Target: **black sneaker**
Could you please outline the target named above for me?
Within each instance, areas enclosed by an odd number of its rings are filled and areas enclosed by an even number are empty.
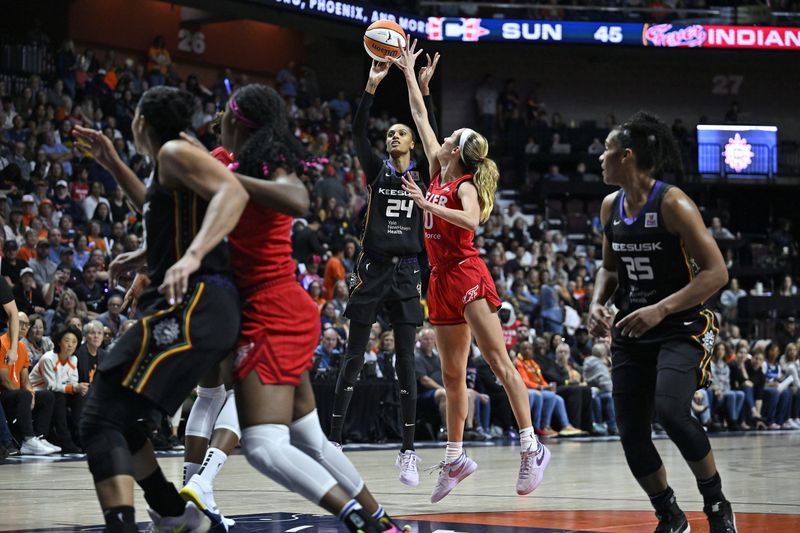
[[[654,532],[655,533],[689,533],[691,530],[687,519],[684,513],[678,509],[678,512],[671,512],[660,514],[656,511],[656,515],[659,519],[659,523]]]
[[[703,510],[707,517],[709,522],[710,533],[737,533],[735,518],[729,501],[723,499],[723,501],[709,505],[704,506]]]

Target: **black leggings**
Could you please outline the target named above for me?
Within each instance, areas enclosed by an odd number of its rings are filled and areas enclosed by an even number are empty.
[[[396,350],[396,369],[400,390],[400,403],[404,429],[403,449],[413,448],[413,429],[416,417],[417,384],[415,370],[414,350],[416,329],[412,324],[397,324],[393,326]],[[341,443],[343,422],[352,396],[353,387],[364,364],[364,356],[369,340],[371,325],[351,321],[347,350],[336,382],[331,439]],[[410,444],[407,434],[406,428],[410,428]]]
[[[706,434],[699,422],[690,415],[691,401],[698,384],[697,369],[682,371],[671,368],[656,369],[647,365],[647,357],[643,355],[641,364],[625,364],[615,368],[612,374],[613,384],[613,395],[618,427],[627,462],[634,476],[638,479],[654,473],[662,466],[662,461],[651,439],[651,425],[654,414],[671,439],[677,446],[686,461],[697,462],[706,457],[711,448]]]
[[[90,470],[96,483],[118,475],[133,475],[133,457],[147,442],[147,424],[155,424],[161,417],[161,411],[147,398],[137,394],[121,385],[122,376],[116,370],[108,373],[101,372],[97,373],[84,403],[80,421],[80,433],[87,456]]]

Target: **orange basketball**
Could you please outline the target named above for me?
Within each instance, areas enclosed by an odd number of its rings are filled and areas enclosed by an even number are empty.
[[[388,57],[398,57],[402,48],[406,45],[406,36],[402,28],[395,22],[388,20],[380,20],[370,25],[367,29],[364,35],[364,46],[369,56],[377,61],[386,62]]]

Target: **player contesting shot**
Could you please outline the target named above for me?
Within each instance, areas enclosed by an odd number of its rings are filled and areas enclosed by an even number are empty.
[[[709,385],[709,363],[718,332],[717,319],[704,303],[727,283],[728,273],[720,250],[703,223],[699,210],[689,197],[678,188],[660,181],[666,173],[683,173],[679,150],[668,126],[647,113],[638,113],[609,133],[601,157],[604,182],[621,188],[604,199],[600,216],[604,224],[603,263],[597,275],[591,309],[592,333],[603,338],[612,333],[612,373],[614,402],[621,441],[630,470],[649,497],[659,520],[656,533],[685,533],[691,528],[667,481],[666,470],[651,438],[651,423],[654,414],[691,468],[703,498],[711,533],[735,533],[736,527],[731,505],[723,495],[720,478],[708,438],[698,420],[690,415],[694,391]],[[613,319],[606,305],[612,296],[619,311]]]
[[[431,182],[426,196],[414,181],[404,177],[403,186],[417,206],[425,211],[424,220],[425,245],[433,268],[428,293],[430,320],[435,328],[446,392],[448,441],[445,459],[440,465],[439,477],[431,498],[432,503],[441,500],[461,481],[477,469],[477,464],[463,452],[463,432],[468,409],[466,370],[470,344],[473,335],[482,354],[505,389],[520,430],[521,461],[516,490],[521,495],[531,493],[541,482],[550,457],[549,449],[538,443],[533,431],[527,389],[506,351],[502,328],[496,313],[500,303],[491,275],[474,245],[474,230],[491,214],[499,174],[495,163],[487,157],[489,145],[483,136],[467,128],[455,130],[440,146],[428,122],[422,96],[414,72],[414,64],[421,51],[415,52],[416,42],[410,43],[394,61],[403,72],[408,86],[411,111],[430,165]]]
[[[415,144],[414,131],[406,124],[396,123],[387,130],[385,139],[388,158],[383,159],[374,154],[367,136],[369,114],[377,88],[388,72],[392,63],[373,61],[367,84],[354,118],[353,129],[356,151],[367,178],[368,204],[361,240],[362,247],[350,285],[350,294],[345,316],[351,320],[347,350],[337,381],[331,426],[330,439],[341,445],[344,422],[356,379],[364,364],[364,357],[372,325],[382,307],[388,312],[396,341],[396,363],[403,428],[401,449],[395,462],[400,471],[400,481],[409,486],[418,486],[419,480],[414,442],[417,392],[414,360],[415,328],[423,323],[423,311],[420,301],[421,277],[418,256],[423,251],[422,232],[422,213],[403,189],[403,177],[425,187],[425,165],[420,169],[410,157]],[[429,85],[439,59],[438,53],[419,73],[419,80],[429,119],[435,129]]]

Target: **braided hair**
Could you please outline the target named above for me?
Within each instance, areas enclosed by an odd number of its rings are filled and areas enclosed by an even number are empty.
[[[679,179],[683,177],[684,171],[679,148],[670,128],[655,116],[643,111],[639,111],[628,119],[625,123],[615,127],[616,137],[623,150],[628,149],[635,153],[637,166],[641,171],[649,173],[653,178],[662,179],[669,173]]]
[[[137,106],[139,111],[158,138],[159,144],[162,145],[171,140],[180,138],[180,133],[190,128],[194,105],[194,96],[189,92],[172,87],[158,86],[147,90],[142,96]]]
[[[246,125],[252,132],[236,157],[238,163],[237,172],[252,177],[266,176],[270,170],[280,167],[289,172],[301,171],[304,162],[308,159],[309,155],[302,144],[290,131],[284,101],[273,88],[261,84],[249,84],[238,89],[231,97],[239,111],[248,119]]]

